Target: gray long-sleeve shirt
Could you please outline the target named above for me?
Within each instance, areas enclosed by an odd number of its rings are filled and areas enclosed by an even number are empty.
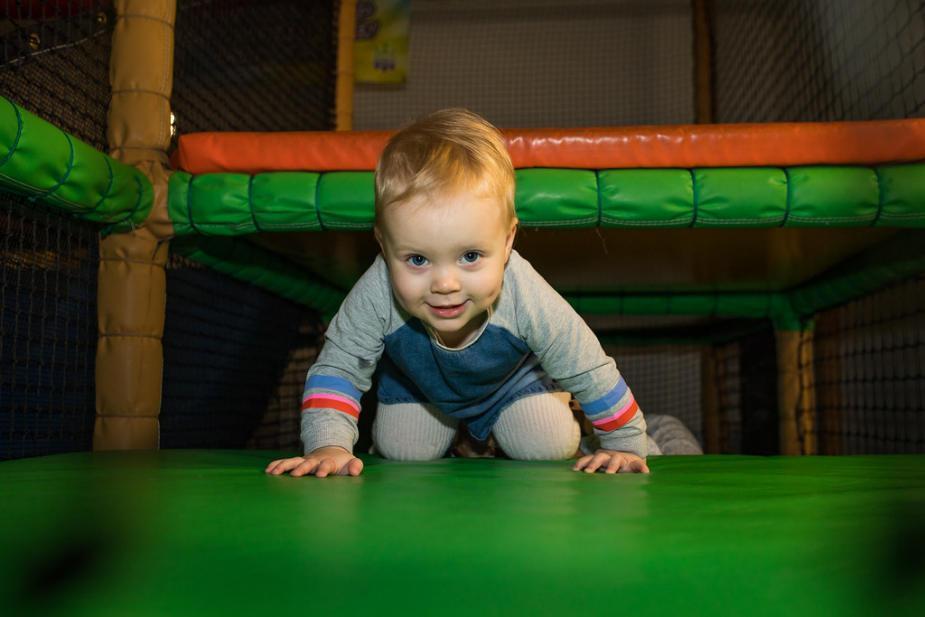
[[[485,439],[499,414],[513,400],[533,393],[561,389],[573,393],[594,426],[603,448],[646,455],[645,420],[613,359],[606,355],[592,331],[570,306],[516,251],[512,251],[495,308],[475,339],[460,349],[448,349],[430,336],[421,322],[400,308],[392,293],[387,265],[380,255],[354,286],[327,329],[325,345],[307,377],[302,406],[302,438],[306,453],[323,446],[336,445],[351,450],[357,439],[360,395],[370,388],[376,366],[381,367],[378,394],[380,403],[429,402],[446,414],[465,421],[475,438]]]

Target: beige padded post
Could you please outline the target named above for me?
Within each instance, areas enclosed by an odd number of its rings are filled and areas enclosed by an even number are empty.
[[[779,437],[781,454],[789,455],[816,454],[814,382],[813,365],[813,331],[811,327],[800,331],[776,330],[777,350],[779,429]],[[800,433],[803,437],[801,446]]]
[[[98,286],[98,319],[99,335],[96,362],[96,418],[93,444],[94,450],[129,449],[153,449],[158,447],[163,359],[162,341],[166,298],[165,270],[171,226],[166,218],[166,151],[170,143],[170,96],[172,88],[174,26],[176,10],[175,0],[117,0],[110,69],[112,92],[107,131],[111,156],[142,170],[153,181],[155,202],[152,214],[142,227],[129,233],[111,235],[101,240]]]
[[[160,408],[163,365],[162,341],[166,293],[165,267],[167,256],[167,243],[148,237],[141,231],[110,236],[101,242],[98,284],[98,312],[99,334],[96,362],[96,395],[97,415],[94,436],[94,449],[157,449],[159,433],[157,416]]]

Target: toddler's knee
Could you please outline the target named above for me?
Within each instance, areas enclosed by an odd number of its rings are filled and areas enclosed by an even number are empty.
[[[456,431],[456,422],[442,415],[437,410],[421,404],[399,404],[386,406],[380,404],[372,429],[372,435],[375,453],[387,459],[403,461],[427,461],[441,458],[448,451]]]
[[[399,461],[430,461],[442,458],[447,451],[449,446],[444,447],[443,444],[431,443],[416,443],[384,440],[374,441],[375,453],[387,459]]]
[[[504,453],[510,457],[519,460],[561,460],[572,458],[578,450],[581,435],[579,426],[567,404],[553,394],[543,394],[520,399],[502,412],[494,428],[494,435]]]

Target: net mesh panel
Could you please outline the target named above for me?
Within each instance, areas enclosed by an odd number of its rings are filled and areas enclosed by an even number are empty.
[[[176,255],[170,255],[167,271],[167,301],[164,340],[164,380],[161,423],[161,446],[165,448],[200,447],[242,447],[250,442],[261,447],[291,447],[298,443],[298,424],[302,382],[319,345],[320,319],[303,307],[249,284],[226,277]]]
[[[718,122],[826,121],[925,117],[925,4],[918,0],[847,0],[843,2],[713,0],[711,16],[714,51],[714,116]],[[825,454],[923,452],[925,393],[921,341],[914,328],[922,329],[922,282],[911,281],[819,314],[815,336],[813,344],[813,383],[800,383],[801,390],[816,402],[815,425],[818,452]],[[797,433],[804,448],[807,439],[801,430]],[[802,404],[797,414],[808,412]]]
[[[320,334],[316,320],[306,319],[299,326],[299,339],[305,341],[305,345],[290,349],[282,376],[271,393],[261,423],[250,437],[246,445],[251,448],[299,450],[300,420],[299,413],[307,370],[315,361],[320,350]]]
[[[702,434],[703,420],[701,408],[702,392],[701,360],[702,347],[693,345],[604,345],[606,353],[614,358],[620,371],[630,386],[636,400],[645,414],[663,414],[675,416],[685,424],[702,445],[703,441]]]
[[[90,449],[95,413],[94,377],[97,330],[96,294],[98,262],[98,235],[95,227],[77,223],[22,198],[0,194],[0,373],[0,459],[6,459]]]
[[[398,128],[415,118],[444,107],[468,107],[500,127],[564,127],[662,123],[688,123],[694,120],[693,87],[693,41],[690,0],[581,0],[565,3],[558,0],[414,0],[410,5],[409,80],[400,87],[357,84],[354,99],[354,126],[357,130]]]
[[[20,2],[5,0],[2,5],[4,9],[0,22],[3,56],[0,72],[0,92],[25,108],[101,150],[106,150],[106,118],[110,95],[108,68],[110,59],[113,16],[111,2]]]
[[[163,447],[248,447],[298,449],[301,396],[306,372],[318,353],[321,322],[318,316],[286,300],[173,255],[168,270],[164,395],[161,417],[161,442]],[[338,2],[180,0],[177,9],[173,104],[178,134],[199,131],[333,130],[334,124]]]
[[[721,453],[742,453],[742,401],[741,374],[741,350],[738,341],[717,346],[714,351],[713,357],[715,364],[715,386],[717,394],[717,412],[719,423],[719,449]]]
[[[98,263],[98,234],[94,226],[78,222],[21,197],[0,193],[0,441],[0,457],[4,459],[90,449],[95,413],[94,379],[97,326],[96,292]],[[0,26],[3,54],[0,64],[0,92],[23,107],[101,150],[106,148],[105,127],[110,92],[108,74],[113,19],[110,2],[3,2]]]
[[[234,131],[325,130],[334,128],[337,21],[337,2],[331,0],[306,2],[302,0],[180,0],[177,5],[174,86],[171,104],[175,114],[178,133],[220,130]]]
[[[819,452],[823,454],[925,453],[925,277],[920,276],[819,314],[816,323],[814,350],[816,425]]]
[[[778,431],[779,416],[777,390],[777,349],[773,327],[768,322],[764,327],[741,337],[737,342],[739,357],[739,392],[738,397],[741,408],[739,415],[737,437],[740,441],[737,451],[745,454],[766,455],[778,454],[780,450]]]
[[[835,3],[812,0],[712,0],[711,21],[713,44],[714,116],[716,122],[825,121],[920,117],[925,115],[925,4],[919,0],[841,0]]]
[[[774,454],[779,453],[776,366],[776,347],[772,325],[764,321],[717,321],[712,326],[701,324],[690,330],[661,330],[649,328],[643,333],[624,332],[623,336],[669,342],[648,344],[604,344],[605,351],[614,359],[646,415],[671,415],[681,420],[704,447],[706,386],[715,400],[718,429],[718,451],[723,453]],[[692,333],[729,342],[689,342]],[[625,323],[658,322],[655,318],[624,317],[619,320]],[[711,363],[712,382],[705,383],[704,362]],[[731,329],[735,332],[731,338],[727,331]]]

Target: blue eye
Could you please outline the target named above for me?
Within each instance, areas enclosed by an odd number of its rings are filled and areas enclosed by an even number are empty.
[[[468,251],[462,255],[462,260],[464,263],[471,264],[476,262],[480,259],[481,255],[478,251]]]
[[[420,255],[414,255],[409,256],[405,260],[411,265],[415,267],[420,267],[424,266],[427,262],[426,258]]]

